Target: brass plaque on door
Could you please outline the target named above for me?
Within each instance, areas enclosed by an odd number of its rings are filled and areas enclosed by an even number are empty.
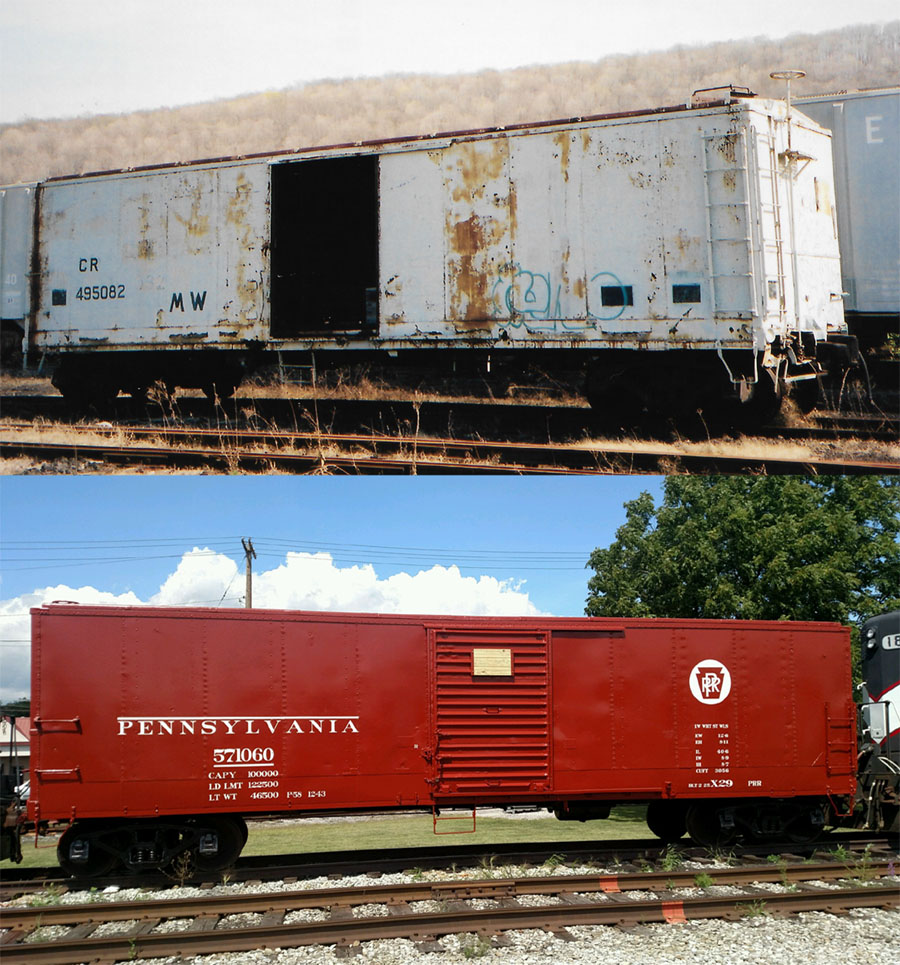
[[[473,676],[512,676],[512,649],[479,649],[473,649]]]

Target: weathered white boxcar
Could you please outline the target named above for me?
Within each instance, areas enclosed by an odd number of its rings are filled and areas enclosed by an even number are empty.
[[[59,360],[56,382],[66,393],[137,391],[154,379],[227,391],[268,351],[405,358],[425,350],[454,361],[552,353],[588,367],[593,398],[633,390],[645,401],[735,392],[750,399],[757,385],[782,388],[796,378],[814,381],[822,361],[845,337],[829,134],[795,110],[789,124],[784,103],[729,95],[713,103],[530,125],[55,179],[28,188],[35,207],[30,306],[8,321],[21,326],[28,352]]]

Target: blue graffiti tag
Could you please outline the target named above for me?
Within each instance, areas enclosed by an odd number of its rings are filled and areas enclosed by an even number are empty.
[[[551,315],[551,280],[549,274],[541,274],[517,268],[510,278],[504,278],[503,271],[499,273],[491,293],[494,304],[494,315],[503,315],[501,303],[511,318],[525,317],[531,320],[548,319]]]
[[[628,300],[626,287],[614,273],[606,271],[597,272],[589,279],[586,318],[568,318],[561,304],[563,287],[561,283],[555,283],[550,273],[532,272],[512,262],[499,268],[490,294],[492,315],[496,318],[507,318],[511,327],[525,326],[556,330],[560,322],[563,329],[574,330],[597,327],[596,321],[610,321],[618,318],[624,313]],[[621,304],[611,305],[608,312],[602,312],[602,288],[617,288],[621,289]],[[551,322],[545,326],[535,326],[540,321]],[[598,311],[591,311],[590,305],[597,307]]]

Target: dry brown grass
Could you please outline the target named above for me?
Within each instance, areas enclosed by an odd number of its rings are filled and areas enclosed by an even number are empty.
[[[536,405],[589,407],[587,401],[574,389],[569,391],[529,386],[511,386],[506,395],[462,395],[439,390],[428,391],[400,386],[369,376],[354,378],[338,372],[331,381],[318,381],[315,385],[305,383],[281,381],[274,375],[254,376],[244,380],[235,393],[237,399],[253,399],[392,400],[419,403],[431,401],[476,402],[488,401],[497,405],[517,405],[524,402]],[[0,394],[12,396],[39,395],[58,396],[58,392],[47,378],[7,371],[0,373]],[[178,398],[204,398],[202,390],[177,388],[172,399],[177,407]]]
[[[0,418],[0,436],[6,441],[38,442],[66,446],[85,446],[108,445],[150,449],[167,445],[163,437],[136,439],[127,427],[117,426],[104,420],[90,422],[66,423],[56,422],[38,417],[30,425],[25,427]],[[164,467],[132,465],[124,466],[75,454],[71,457],[42,460],[34,458],[16,457],[0,461],[0,474],[7,475],[34,472],[54,473],[54,465],[66,473],[132,474],[144,472],[175,472]],[[203,470],[187,470],[197,474]]]
[[[792,461],[809,465],[828,460],[854,460],[900,466],[900,444],[874,441],[804,442],[746,436],[720,439],[660,441],[590,438],[572,445],[595,454],[597,472],[634,472],[632,452],[651,453],[658,459],[658,471],[668,474],[690,472],[686,459],[722,457],[743,461],[752,466],[766,462]],[[137,438],[128,428],[100,422],[71,425],[38,420],[26,428],[0,419],[0,437],[5,439],[73,445],[119,445],[137,449],[169,448],[175,451],[195,446],[165,439],[164,435]],[[169,474],[230,474],[247,473],[242,456],[248,454],[265,457],[285,452],[286,448],[261,442],[245,443],[223,428],[213,450],[224,459],[224,466],[199,469],[154,464],[122,466],[89,458],[87,462],[69,457],[58,462],[58,471],[119,474],[162,472]],[[312,474],[331,474],[347,472],[331,463],[338,457],[347,458],[347,450],[329,439],[329,427],[313,427],[311,441],[292,441],[287,450],[318,459]],[[419,466],[446,463],[450,458],[446,452],[419,452],[420,444],[431,439],[420,434],[417,426],[411,426],[405,434],[391,437],[405,442],[395,455],[386,457],[401,463],[412,462],[413,475]],[[17,457],[0,461],[0,475],[55,471],[53,461],[41,462]],[[254,470],[250,474],[286,473],[272,462]],[[363,445],[357,451],[362,470],[369,453]],[[474,471],[487,463],[469,458]],[[492,456],[487,464],[499,464],[500,456]]]
[[[341,380],[336,384],[304,385],[252,380],[241,385],[236,392],[236,397],[244,399],[263,398],[342,400],[394,400],[420,404],[426,402],[489,402],[493,405],[507,406],[523,404],[589,407],[587,401],[575,391],[564,392],[513,386],[504,396],[485,394],[459,394],[438,389],[426,390],[394,385],[377,380],[364,378],[353,381]]]
[[[51,395],[58,394],[51,384],[50,379],[44,377],[3,370],[0,373],[0,394],[14,396],[39,395]]]
[[[848,439],[837,441],[797,441],[744,435],[737,438],[710,437],[704,440],[649,441],[637,438],[625,439],[585,438],[576,447],[596,451],[597,472],[633,472],[631,451],[653,452],[659,460],[659,472],[685,473],[685,457],[729,457],[753,463],[787,459],[803,463],[842,459],[900,465],[900,444]],[[238,391],[244,399],[278,397],[304,399],[365,399],[404,400],[412,403],[415,416],[399,437],[406,440],[396,459],[412,459],[412,472],[425,463],[432,464],[450,458],[430,451],[424,455],[418,451],[421,437],[418,416],[422,403],[450,397],[413,390],[403,390],[366,379],[340,380],[328,386],[285,385],[269,380],[252,380]],[[66,459],[55,463],[17,457],[0,462],[0,475],[55,471],[124,474],[151,472],[199,474],[204,473],[229,474],[247,472],[241,458],[242,452],[262,456],[284,450],[261,443],[248,445],[234,437],[232,423],[223,418],[215,449],[224,457],[225,467],[205,469],[166,467],[157,464],[121,466],[115,463]],[[86,420],[73,424],[36,419],[25,429],[6,418],[0,418],[0,438],[73,445],[118,445],[142,448],[185,448],[190,444],[168,441],[164,435],[137,438],[127,427],[103,420]],[[301,417],[300,424],[285,427],[267,423],[251,406],[246,413],[248,425],[262,431],[312,433],[312,442],[291,442],[293,451],[319,457],[314,473],[327,474],[345,471],[332,467],[331,459],[348,454],[328,439],[334,427],[320,420],[318,407]],[[29,376],[21,377],[6,373],[0,376],[0,392],[12,394],[53,391],[47,380]],[[788,402],[778,419],[786,427],[811,425],[814,421]],[[165,425],[174,429],[185,425],[178,413],[178,399],[201,393],[180,389],[175,398]],[[271,464],[254,472],[288,472]],[[367,459],[366,450],[359,450],[360,461]],[[492,405],[503,405],[505,400],[492,400]],[[373,438],[383,435],[372,427]]]

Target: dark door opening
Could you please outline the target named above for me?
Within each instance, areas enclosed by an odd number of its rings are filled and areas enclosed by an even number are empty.
[[[271,336],[288,339],[302,334],[355,331],[370,334],[377,330],[378,309],[378,155],[317,159],[272,165],[271,220]]]

